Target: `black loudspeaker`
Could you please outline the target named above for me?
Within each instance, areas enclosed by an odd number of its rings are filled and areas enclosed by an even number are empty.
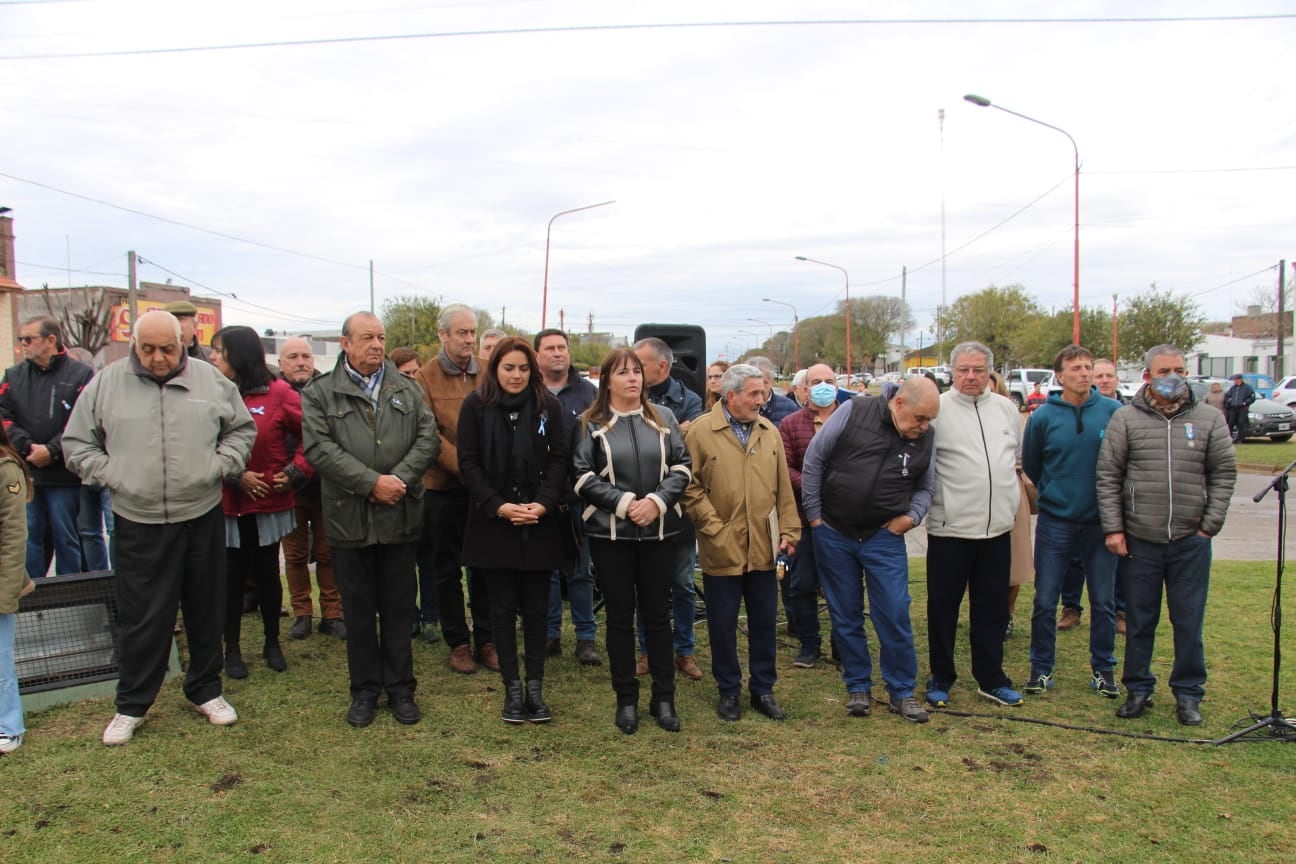
[[[652,337],[662,339],[671,349],[675,359],[670,374],[705,400],[706,338],[704,329],[698,325],[645,323],[635,328],[634,341]]]

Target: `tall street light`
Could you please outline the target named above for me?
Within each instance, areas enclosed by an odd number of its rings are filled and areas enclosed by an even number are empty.
[[[994,104],[987,98],[973,94],[967,94],[963,99],[980,107],[992,107],[1009,114],[1056,131],[1066,136],[1072,145],[1074,153],[1074,239],[1073,266],[1073,344],[1080,345],[1079,265],[1079,192],[1080,162],[1076,142],[1070,134],[1061,128],[1021,113]]]
[[[762,298],[762,302],[768,302],[785,306],[792,309],[794,317],[793,336],[793,340],[794,344],[793,349],[794,371],[799,369],[799,317],[795,306],[789,303],[768,298]]]
[[[584,206],[559,212],[549,220],[546,233],[546,242],[542,307],[541,329],[545,328],[546,324],[547,310],[548,280],[550,249],[550,239],[553,222],[561,216],[612,204],[617,202],[612,200]]]
[[[851,323],[852,313],[849,295],[849,274],[845,268],[828,262],[804,256],[795,256],[796,260],[817,264],[839,270],[845,276],[845,308],[846,312],[845,325],[845,344],[846,354],[845,373],[849,385],[851,370]]]

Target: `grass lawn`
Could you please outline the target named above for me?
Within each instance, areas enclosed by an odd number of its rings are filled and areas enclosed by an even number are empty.
[[[612,725],[614,702],[605,668],[581,668],[570,655],[549,662],[546,692],[556,717],[548,726],[508,727],[499,720],[500,683],[491,673],[462,676],[447,671],[445,646],[416,645],[423,722],[400,727],[383,708],[367,730],[347,727],[345,647],[324,637],[284,643],[291,669],[283,675],[252,665],[249,680],[227,684],[226,694],[242,718],[233,728],[212,728],[187,705],[176,682],[169,683],[132,744],[106,749],[98,739],[114,709],[106,698],[30,714],[25,747],[0,761],[0,862],[504,862],[843,861],[1067,862],[1148,861],[1290,862],[1296,859],[1295,749],[1275,740],[1215,747],[1182,739],[1219,739],[1251,711],[1269,713],[1273,565],[1224,562],[1215,565],[1206,636],[1210,678],[1205,727],[1178,727],[1167,687],[1171,646],[1168,621],[1159,635],[1154,669],[1162,681],[1153,710],[1138,721],[1118,721],[1113,713],[1119,702],[1101,698],[1088,688],[1087,622],[1059,636],[1058,690],[1011,710],[977,699],[963,650],[952,709],[917,727],[883,710],[864,720],[846,717],[840,675],[830,666],[793,670],[794,641],[783,636],[777,692],[790,718],[780,725],[746,710],[740,723],[726,724],[714,717],[714,682],[678,681],[682,734],[667,735],[645,716],[638,735],[624,736]],[[1017,633],[1008,643],[1008,672],[1020,681],[1027,671],[1030,592],[1018,601]],[[926,670],[923,562],[914,558],[911,576],[921,684]],[[1291,703],[1296,674],[1283,677],[1284,699]],[[708,658],[704,625],[699,625],[699,656]],[[1069,724],[1063,728],[1011,718]],[[1161,738],[1121,737],[1104,730]]]
[[[1236,446],[1235,450],[1238,462],[1257,465],[1270,466],[1276,471],[1280,470],[1296,459],[1296,440],[1280,443],[1258,439],[1249,439],[1248,443]]]

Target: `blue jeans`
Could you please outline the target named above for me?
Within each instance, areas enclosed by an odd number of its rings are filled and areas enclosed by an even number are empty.
[[[1127,625],[1125,663],[1122,682],[1130,693],[1152,694],[1157,680],[1151,669],[1155,635],[1161,612],[1163,588],[1173,630],[1174,658],[1169,684],[1176,697],[1203,698],[1206,673],[1202,632],[1208,592],[1212,548],[1210,539],[1196,534],[1167,544],[1147,542],[1125,534],[1130,557],[1119,559],[1118,575],[1125,592]]]
[[[0,614],[0,734],[15,736],[25,733],[24,719],[16,672],[14,649],[16,614]]]
[[[694,626],[696,614],[696,589],[694,579],[696,563],[696,543],[691,538],[683,541],[677,538],[668,542],[673,545],[672,596],[672,610],[674,626],[674,650],[677,656],[693,656],[695,649]],[[640,654],[647,654],[645,631],[641,619],[638,625],[638,640]]]
[[[740,603],[745,605],[747,615],[749,668],[748,689],[752,695],[771,695],[777,678],[775,625],[777,614],[778,591],[775,571],[751,571],[740,576],[713,576],[702,574],[707,604],[707,623],[712,661],[712,673],[721,696],[739,695],[742,685],[742,670],[737,649],[737,623]]]
[[[1041,511],[1036,525],[1034,558],[1035,584],[1030,653],[1031,675],[1052,674],[1056,663],[1056,644],[1057,608],[1065,577],[1073,559],[1078,557],[1083,562],[1091,607],[1090,638],[1090,665],[1093,670],[1110,671],[1115,668],[1115,611],[1114,607],[1115,557],[1105,546],[1104,533],[1100,522],[1077,522],[1058,518]]]
[[[917,663],[909,611],[911,599],[908,589],[908,561],[904,537],[881,528],[863,541],[851,540],[823,523],[812,531],[820,580],[827,599],[838,655],[843,665],[843,680],[848,692],[869,692],[872,688],[872,665],[864,623],[864,591],[866,586],[869,597],[869,611],[880,645],[880,668],[890,696],[896,698],[912,697],[917,673]]]
[[[580,554],[577,560],[567,562],[562,569],[553,571],[549,597],[547,639],[560,639],[562,627],[562,578],[566,577],[572,621],[578,641],[594,641],[596,637],[593,591],[594,584],[588,540],[582,532],[580,536]]]
[[[801,542],[797,546],[784,579],[784,599],[786,611],[803,649],[816,654],[820,653],[822,642],[818,605],[819,580],[817,563],[812,536],[813,528],[803,525]]]
[[[1061,603],[1064,608],[1073,608],[1083,613],[1082,596],[1086,578],[1083,562],[1078,559],[1073,559],[1070,563],[1061,591]],[[1122,612],[1126,609],[1119,580],[1115,582],[1114,601],[1114,607],[1117,612]]]
[[[106,487],[82,485],[80,489],[77,523],[85,573],[109,570],[111,566],[108,544],[104,540],[105,528],[109,537],[114,533],[114,526],[111,508],[111,494]]]
[[[27,505],[28,538],[26,556],[26,568],[29,576],[34,579],[42,578],[47,574],[50,561],[45,555],[44,540],[47,527],[52,537],[57,575],[82,573],[82,557],[77,522],[79,503],[79,486],[34,485],[34,497]]]

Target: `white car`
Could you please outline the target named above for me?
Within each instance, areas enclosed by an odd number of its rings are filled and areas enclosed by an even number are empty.
[[[1275,384],[1271,397],[1271,400],[1296,409],[1296,376],[1289,376],[1282,379]]]

